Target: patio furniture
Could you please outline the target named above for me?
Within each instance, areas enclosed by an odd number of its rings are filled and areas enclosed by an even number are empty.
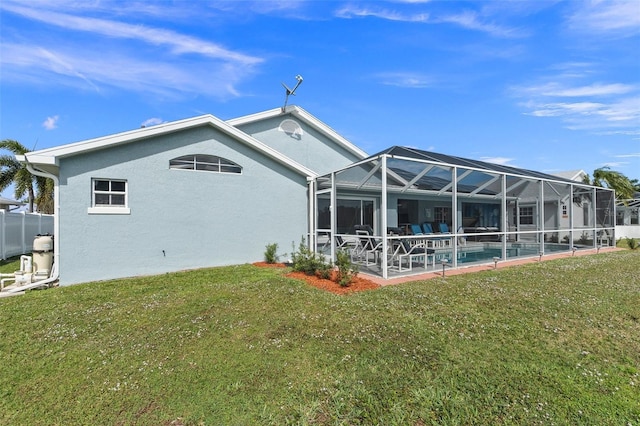
[[[418,243],[411,245],[409,239],[400,239],[392,241],[392,253],[389,260],[389,266],[393,269],[397,269],[398,272],[407,271],[411,271],[413,267],[413,262],[421,260],[425,270],[427,269],[430,257],[433,265],[435,266],[435,250],[427,247],[424,243]],[[406,268],[402,268],[405,261],[407,265]]]
[[[443,234],[449,234],[451,233],[447,224],[443,222],[438,224],[440,233]]]
[[[354,261],[365,264],[365,266],[376,265],[382,252],[382,248],[383,242],[373,236],[366,230],[359,229],[355,231],[358,236],[359,244],[355,251],[355,255],[352,257]],[[371,256],[373,259],[371,262]]]
[[[340,235],[336,235],[335,239],[336,241],[336,249],[344,251],[349,255],[352,262],[355,260],[355,256],[358,252],[359,244],[359,240],[355,238],[344,238]]]
[[[443,247],[450,244],[450,238],[442,237],[430,237],[427,241],[428,245],[435,247]],[[425,221],[422,225],[423,233],[425,235],[434,235],[433,226],[429,223]]]
[[[419,224],[411,224],[410,227],[413,235],[423,235],[423,230]]]

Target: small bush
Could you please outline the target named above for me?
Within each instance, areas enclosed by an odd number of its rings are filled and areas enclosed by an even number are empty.
[[[634,238],[626,238],[626,242],[628,247],[632,250],[636,250],[638,248],[639,244]]]
[[[324,257],[322,254],[318,254],[310,250],[307,246],[303,236],[296,252],[295,245],[292,254],[292,267],[294,271],[303,272],[308,275],[317,275],[323,278],[329,278],[330,274],[330,265],[326,262]]]
[[[336,253],[336,266],[338,269],[336,280],[338,284],[344,287],[349,286],[358,273],[358,267],[352,263],[349,255],[346,251],[342,250],[338,250]]]
[[[273,243],[271,244],[267,244],[265,248],[264,259],[266,263],[271,264],[277,263],[279,259],[279,257],[277,254],[278,245],[277,243]]]

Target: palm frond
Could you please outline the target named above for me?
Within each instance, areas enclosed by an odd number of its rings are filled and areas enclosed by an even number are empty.
[[[29,151],[28,149],[17,141],[10,139],[5,139],[0,142],[0,149],[7,150],[11,152],[15,155],[23,155]]]

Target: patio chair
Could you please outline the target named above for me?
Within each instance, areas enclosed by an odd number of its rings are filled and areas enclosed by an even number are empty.
[[[430,237],[427,241],[431,246],[436,247],[441,247],[445,245],[449,242],[449,238],[435,237]],[[433,226],[429,223],[425,221],[422,225],[424,235],[434,235]]]
[[[413,235],[423,235],[423,231],[422,227],[418,224],[411,224],[410,227]]]
[[[355,254],[354,258],[368,266],[377,264],[382,252],[382,241],[372,236],[367,230],[357,229],[356,234],[359,240],[359,245]],[[373,261],[371,261],[371,255],[373,255]]]
[[[434,234],[433,229],[431,224],[427,222],[424,222],[422,225],[423,233],[426,234]]]
[[[438,222],[439,233],[440,235],[445,234],[451,234],[451,232],[447,224],[443,222],[439,223]],[[452,241],[452,238],[446,237],[440,237],[441,245],[445,246],[446,245],[451,245]]]
[[[344,251],[349,254],[351,261],[354,261],[355,256],[358,252],[359,244],[359,239],[345,239],[340,235],[336,235],[335,239],[336,241],[336,249]]]
[[[428,248],[422,243],[413,245],[410,244],[408,240],[396,240],[393,245],[393,253],[390,260],[390,266],[397,269],[399,272],[406,271],[411,271],[413,267],[413,263],[417,260],[422,259],[422,263],[425,270],[427,269],[430,256],[433,265],[435,266],[435,250]],[[405,262],[407,263],[407,268],[402,268]]]
[[[445,234],[449,234],[451,233],[447,224],[443,222],[438,224],[440,233]]]

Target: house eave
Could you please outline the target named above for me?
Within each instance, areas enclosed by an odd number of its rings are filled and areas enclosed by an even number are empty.
[[[166,123],[107,136],[27,153],[23,156],[17,156],[18,161],[47,166],[59,166],[60,159],[125,144],[131,143],[196,127],[209,125],[245,144],[250,146],[279,163],[306,177],[315,177],[316,173],[304,166],[285,156],[272,148],[212,115],[208,114],[202,116]]]
[[[350,142],[330,127],[302,108],[298,106],[293,105],[286,107],[283,112],[282,108],[277,108],[228,120],[225,122],[234,127],[289,114],[293,115],[329,138],[337,144],[352,154],[361,159],[368,158],[368,154]]]

